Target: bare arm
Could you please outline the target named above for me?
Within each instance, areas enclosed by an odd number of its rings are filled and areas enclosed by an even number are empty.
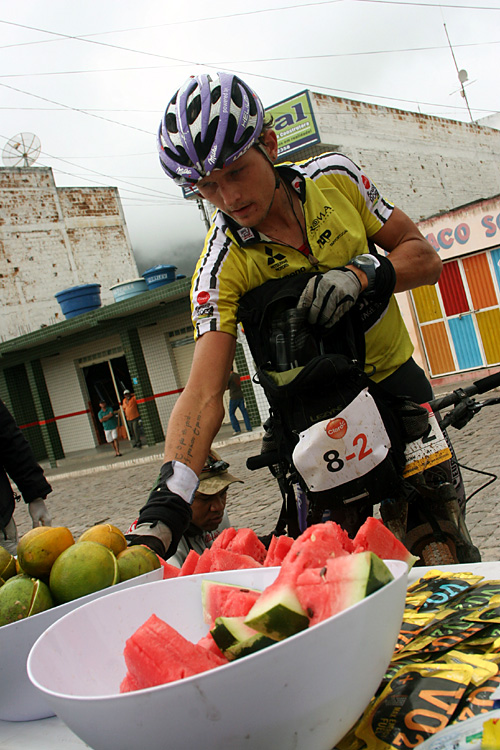
[[[165,461],[177,460],[188,466],[198,475],[202,469],[212,443],[222,423],[224,414],[223,395],[228,383],[228,379],[235,353],[236,339],[229,334],[221,332],[207,332],[196,342],[194,355],[189,380],[175,406],[169,421],[165,444]]]
[[[421,286],[434,284],[438,281],[442,267],[442,262],[438,254],[423,236],[412,220],[402,211],[396,207],[384,226],[375,234],[371,238],[378,246],[390,253],[389,258],[394,267],[396,274],[396,281],[395,292],[406,291]],[[351,267],[361,282],[363,290],[367,285],[366,274],[358,269]]]

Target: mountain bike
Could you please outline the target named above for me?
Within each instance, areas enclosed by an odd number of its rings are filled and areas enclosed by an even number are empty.
[[[493,396],[482,401],[473,397],[500,387],[500,371],[448,394],[435,398],[425,405],[429,414],[429,426],[422,437],[406,446],[407,461],[400,489],[395,493],[388,491],[386,498],[376,502],[382,521],[419,560],[418,564],[428,566],[481,561],[480,552],[471,540],[455,488],[443,468],[444,462],[451,456],[444,431],[449,427],[462,430],[483,408],[500,404],[500,396]],[[296,536],[307,526],[330,518],[323,505],[315,507],[314,494],[309,492],[293,463],[283,458],[274,446],[271,424],[266,423],[261,454],[247,459],[247,469],[254,470],[267,467],[276,479],[283,497],[283,507],[274,533]],[[336,489],[329,491],[331,507],[341,504],[353,513],[360,498],[336,500]],[[497,476],[488,472],[478,472],[489,476],[490,480],[472,494],[488,486]]]

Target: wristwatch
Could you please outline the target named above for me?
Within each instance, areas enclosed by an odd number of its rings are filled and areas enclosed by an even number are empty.
[[[368,295],[374,291],[375,285],[376,272],[380,265],[379,259],[369,253],[368,253],[354,257],[354,258],[349,261],[347,265],[352,265],[365,272],[368,280],[368,285],[363,293]]]

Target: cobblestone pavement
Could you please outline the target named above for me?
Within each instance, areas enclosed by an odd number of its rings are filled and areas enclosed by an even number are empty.
[[[75,537],[94,524],[101,522],[112,523],[125,531],[138,514],[156,477],[161,461],[161,446],[157,446],[153,456],[141,458],[144,462],[131,465],[131,461],[100,468],[93,473],[77,472],[59,476],[48,470],[47,475],[53,487],[53,493],[47,498],[54,525],[69,527]],[[231,472],[244,479],[245,484],[232,486],[229,491],[228,511],[233,525],[253,527],[258,533],[269,533],[274,527],[281,505],[281,497],[275,481],[266,468],[252,473],[245,467],[246,458],[261,451],[259,439],[251,439],[244,442],[229,439],[219,443],[218,451],[231,465]],[[482,410],[462,431],[451,429],[450,434],[460,463],[475,469],[500,474],[500,405]],[[467,521],[473,541],[480,549],[484,561],[500,560],[500,538],[497,506],[500,499],[500,479],[472,498],[468,504]],[[27,507],[21,502],[17,507],[15,516],[20,535],[31,528]],[[489,478],[463,470],[468,496]]]

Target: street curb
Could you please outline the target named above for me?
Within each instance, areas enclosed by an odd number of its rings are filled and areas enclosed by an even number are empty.
[[[59,480],[84,476],[98,473],[141,465],[154,462],[159,462],[163,463],[163,452],[139,458],[131,459],[117,463],[111,463],[67,472],[59,474],[52,474],[46,470],[45,475],[51,483]],[[217,450],[230,446],[261,439],[265,430],[257,428],[250,433],[243,433],[240,435],[222,439],[213,443],[213,447]]]

